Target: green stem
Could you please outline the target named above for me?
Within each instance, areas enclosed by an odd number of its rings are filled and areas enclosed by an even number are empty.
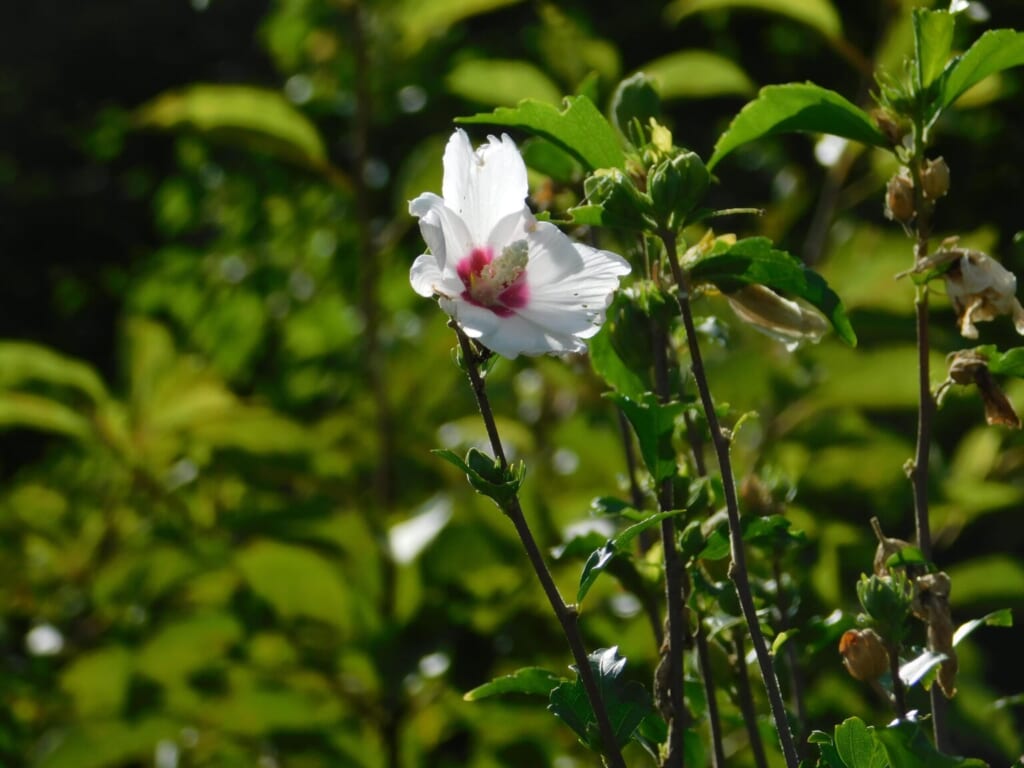
[[[730,441],[722,429],[716,414],[705,371],[690,303],[690,288],[688,279],[679,264],[675,232],[661,231],[660,236],[664,243],[674,279],[678,287],[678,306],[685,330],[691,359],[691,370],[698,390],[722,477],[730,534],[731,564],[729,570],[752,641],[787,768],[798,768],[799,758],[769,650],[760,626],[750,586],[743,542],[735,480],[729,452]]]
[[[515,495],[503,510],[514,526],[535,573],[561,626],[576,664],[578,673],[594,713],[604,747],[604,756],[610,768],[626,768],[609,716],[593,673],[578,622],[578,613],[575,605],[568,605],[562,597],[525,518],[519,499]],[[452,320],[450,324],[458,337],[467,374],[493,450],[503,469],[508,469],[508,462],[502,446],[479,366],[480,358],[471,341]]]

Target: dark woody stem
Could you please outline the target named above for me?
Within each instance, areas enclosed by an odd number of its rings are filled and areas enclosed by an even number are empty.
[[[729,574],[736,590],[758,663],[787,768],[798,768],[799,759],[778,681],[764,636],[761,630],[750,586],[743,542],[735,480],[729,452],[730,442],[719,423],[710,391],[699,345],[689,297],[690,289],[688,278],[679,265],[675,232],[663,231],[658,234],[664,243],[673,277],[678,287],[678,306],[685,330],[691,359],[691,370],[698,390],[722,476],[730,533],[731,562]]]
[[[916,540],[924,558],[930,561],[932,557],[928,489],[932,424],[936,406],[930,385],[930,355],[928,286],[924,285],[917,289],[915,300],[916,332],[918,357],[918,424],[916,450],[910,473],[914,502]],[[914,181],[915,225],[914,264],[916,268],[928,256],[929,242],[933,224],[934,203],[925,198],[922,189],[921,173],[925,161],[924,130],[920,122],[915,128],[915,150],[910,169]],[[947,751],[949,747],[947,735],[947,704],[938,686],[932,685],[930,699],[936,748],[940,751]]]
[[[674,519],[670,517],[660,521],[666,584],[667,642],[663,643],[663,656],[668,658],[669,704],[670,709],[668,751],[662,764],[663,768],[682,768],[684,761],[684,745],[686,722],[683,658],[685,647],[685,622],[684,609],[686,598],[684,587],[684,568],[676,543],[676,531]],[[671,397],[668,375],[667,339],[661,329],[654,327],[654,349],[655,385],[659,399],[664,403]],[[673,478],[666,478],[661,483],[658,494],[659,508],[663,513],[674,509]]]
[[[596,718],[603,745],[606,764],[612,768],[627,768],[616,741],[614,731],[592,670],[579,626],[576,606],[567,605],[561,596],[530,529],[516,495],[502,510],[513,524],[538,579],[561,626],[573,656],[579,675]],[[452,320],[450,324],[458,338],[466,371],[494,453],[504,470],[508,468],[508,463],[503,449],[480,370],[480,356],[471,341]]]

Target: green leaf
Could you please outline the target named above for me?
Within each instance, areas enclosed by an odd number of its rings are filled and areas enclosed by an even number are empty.
[[[636,537],[653,526],[670,517],[682,514],[684,510],[670,510],[653,514],[627,528],[591,553],[583,568],[577,595],[577,602],[582,602],[589,590],[600,574],[609,567],[618,552],[622,550]]]
[[[475,448],[470,448],[465,461],[448,449],[437,449],[432,452],[465,472],[470,483],[477,492],[492,499],[502,509],[515,498],[525,475],[525,465],[521,462],[503,471],[499,461],[488,456]]]
[[[475,701],[497,695],[514,694],[521,694],[549,696],[554,688],[565,680],[540,667],[527,667],[518,670],[508,675],[496,678],[465,693],[463,697],[464,701]]]
[[[79,656],[61,672],[61,688],[72,697],[76,714],[85,718],[114,717],[120,713],[125,701],[133,666],[133,656],[124,646],[112,644]]]
[[[829,39],[842,37],[841,21],[838,13],[828,0],[674,0],[666,9],[665,14],[672,22],[677,22],[690,15],[701,12],[735,8],[758,10],[787,16],[813,28]]]
[[[612,389],[634,400],[641,399],[648,388],[644,381],[620,358],[612,342],[613,327],[606,322],[599,332],[589,340],[589,356],[592,368]]]
[[[928,562],[919,548],[912,546],[905,546],[887,559],[886,564],[886,568],[900,567],[904,567],[916,565],[927,565]]]
[[[731,60],[714,52],[702,50],[684,50],[663,56],[642,66],[639,70],[656,81],[661,98],[665,101],[682,98],[704,98],[736,95],[747,96],[754,94],[756,86],[740,66]]]
[[[96,404],[107,398],[106,389],[95,369],[85,363],[62,355],[44,346],[23,342],[0,342],[0,387],[8,388],[34,382],[74,389],[86,395]]]
[[[0,392],[0,431],[11,428],[26,428],[58,434],[84,441],[94,435],[91,422],[71,408],[49,398],[18,392]]]
[[[744,285],[759,284],[801,298],[824,313],[829,319],[840,338],[851,346],[856,346],[856,337],[841,301],[823,278],[786,252],[773,249],[771,241],[766,238],[748,238],[731,244],[719,242],[691,268],[691,274],[695,280],[711,282],[727,293]]]
[[[578,181],[582,176],[582,169],[578,162],[565,151],[548,141],[534,136],[520,144],[520,151],[527,166],[549,176],[556,181],[568,184]]]
[[[604,168],[624,168],[625,160],[616,132],[592,102],[585,95],[565,98],[565,109],[560,111],[556,106],[527,99],[514,108],[499,108],[492,112],[457,118],[456,123],[493,125],[519,129],[547,139],[579,159],[589,171]]]
[[[1024,65],[1024,32],[1007,29],[999,29],[986,31],[967,51],[947,68],[940,87],[939,105],[940,109],[945,109],[954,103],[964,92],[990,75],[1009,68]]]
[[[956,757],[938,752],[920,724],[916,722],[903,721],[889,728],[874,730],[876,740],[883,746],[891,768],[970,768],[987,768],[987,764],[981,760]]]
[[[140,126],[168,130],[178,130],[187,127],[216,136],[225,136],[236,142],[240,140],[274,155],[316,169],[324,168],[327,164],[325,147],[314,124],[282,95],[275,91],[244,85],[197,84],[161,94],[138,109],[136,118]]]
[[[252,590],[271,605],[279,615],[287,619],[300,617],[315,619],[334,626],[345,632],[350,625],[348,588],[334,564],[308,548],[264,539],[250,544],[236,554],[236,564]]]
[[[110,768],[123,765],[144,763],[152,759],[156,744],[162,740],[176,740],[180,735],[182,724],[165,718],[149,717],[131,722],[116,720],[94,720],[77,723],[62,731],[61,738],[49,742],[48,748],[33,765],[39,768]]]
[[[461,62],[455,66],[445,79],[446,86],[450,92],[465,99],[490,106],[513,106],[525,98],[552,104],[558,104],[562,95],[561,91],[542,70],[527,61],[490,59],[475,59]]]
[[[184,679],[193,672],[222,658],[226,651],[241,640],[243,633],[242,627],[234,617],[226,613],[208,613],[189,616],[160,628],[138,653],[136,663],[139,670],[151,678],[170,684]]]
[[[644,129],[648,127],[652,119],[658,122],[662,122],[662,114],[660,98],[658,92],[645,72],[637,72],[621,81],[618,85],[613,95],[611,111],[615,126],[623,136],[639,147],[645,143]],[[635,129],[639,127],[639,134]]]
[[[958,627],[953,636],[953,643],[954,647],[973,632],[977,628],[984,625],[1003,627],[1009,627],[1013,626],[1013,621],[1012,610],[1008,608],[992,612],[981,618],[968,621]]]
[[[639,401],[618,393],[607,393],[607,397],[617,403],[632,425],[637,435],[643,459],[648,470],[657,482],[677,475],[677,456],[672,440],[676,418],[684,411],[684,404],[676,402],[665,404],[660,403],[655,395],[649,392],[644,394]]]
[[[950,57],[956,16],[945,11],[934,11],[923,8],[916,8],[913,13],[916,76],[918,89],[924,93],[943,71]]]
[[[390,6],[389,20],[397,26],[400,46],[406,54],[411,56],[432,38],[442,33],[460,21],[520,2],[520,0],[431,0],[427,3],[420,0],[403,0],[398,3]]]
[[[718,140],[711,158],[707,165],[709,171],[724,157],[742,145],[761,138],[778,134],[797,132],[811,132],[831,134],[872,146],[888,147],[888,141],[865,112],[838,94],[810,83],[767,86],[761,89],[757,98],[745,106]]]
[[[989,371],[996,374],[1024,378],[1024,347],[1014,348],[1001,353],[994,345],[985,345],[974,349],[974,351],[984,355],[987,360]]]
[[[642,685],[635,681],[623,681],[621,676],[627,660],[618,654],[617,646],[607,649],[599,649],[589,654],[588,659],[611,722],[617,744],[621,746],[630,740],[640,725],[654,710],[649,695]],[[601,740],[593,710],[578,675],[574,682],[564,682],[551,692],[549,709],[575,731],[583,743],[596,751],[603,751]]]
[[[862,720],[856,717],[851,717],[835,727],[834,744],[838,755],[849,768],[885,768],[887,764],[884,751],[877,743],[873,736],[874,729],[869,729]]]
[[[906,687],[911,687],[927,676],[929,672],[941,664],[947,658],[946,654],[926,650],[913,659],[901,665],[899,671],[900,677]]]

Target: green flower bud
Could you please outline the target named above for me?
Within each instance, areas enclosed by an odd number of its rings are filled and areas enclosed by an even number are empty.
[[[630,177],[618,169],[600,169],[584,181],[585,196],[591,205],[601,205],[603,210],[601,220],[603,225],[628,229],[642,230],[648,227],[645,215],[649,214],[651,207],[650,199],[637,188]]]
[[[878,628],[881,634],[897,646],[903,641],[905,623],[910,613],[913,596],[912,586],[904,574],[899,573],[892,576],[881,577],[874,575],[869,577],[863,575],[857,585],[857,594],[864,611]]]
[[[654,213],[660,223],[673,229],[685,224],[688,216],[704,198],[710,184],[710,175],[701,159],[694,152],[683,152],[668,160],[664,161],[653,168],[649,176],[649,192],[653,203]]]

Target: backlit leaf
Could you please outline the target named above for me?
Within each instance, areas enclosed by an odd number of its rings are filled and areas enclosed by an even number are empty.
[[[642,66],[638,70],[657,81],[659,94],[663,100],[683,98],[700,98],[736,95],[744,96],[753,94],[756,86],[740,66],[731,60],[717,53],[703,50],[682,50],[656,59]]]
[[[520,129],[549,140],[576,157],[590,170],[602,168],[623,168],[625,161],[617,134],[611,125],[589,99],[584,96],[566,97],[564,110],[552,105],[527,99],[514,108],[499,108],[492,112],[457,118],[456,123],[492,125]]]
[[[949,67],[942,81],[939,103],[940,108],[945,108],[953,104],[964,92],[990,75],[1009,68],[1024,65],[1024,32],[1007,29],[999,29],[986,31],[966,52]]]
[[[748,103],[734,119],[724,134],[718,139],[712,156],[707,165],[709,171],[724,157],[742,145],[758,139],[782,133],[807,132],[831,134],[872,146],[887,147],[888,142],[866,113],[837,93],[813,84],[792,83],[762,87],[756,100]]]
[[[551,692],[563,679],[545,669],[537,667],[528,667],[517,670],[511,674],[494,679],[465,693],[463,697],[465,701],[475,701],[492,696],[512,693],[549,696]]]
[[[842,33],[840,17],[831,3],[827,0],[675,0],[665,9],[666,16],[673,21],[679,21],[694,13],[726,9],[749,9],[784,15],[812,27],[827,37],[840,37]]]

